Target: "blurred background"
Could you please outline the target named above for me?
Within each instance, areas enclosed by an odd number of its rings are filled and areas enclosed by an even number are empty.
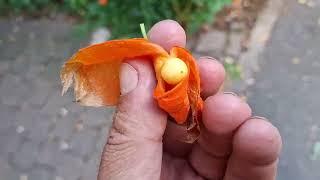
[[[320,87],[320,0],[146,0],[142,1],[131,0],[0,0],[0,180],[82,180],[95,179],[102,149],[112,120],[113,108],[96,108],[82,107],[72,102],[73,97],[71,91],[64,97],[59,96],[61,89],[59,75],[60,66],[78,49],[87,45],[117,38],[141,37],[139,23],[145,23],[147,30],[155,23],[164,19],[173,19],[181,23],[188,33],[188,47],[196,57],[205,56],[212,56],[220,60],[225,66],[228,75],[225,85],[225,90],[234,91],[252,105],[254,114],[267,117],[280,130],[284,146],[280,160],[278,180],[320,180],[320,120],[320,96],[318,95]]]

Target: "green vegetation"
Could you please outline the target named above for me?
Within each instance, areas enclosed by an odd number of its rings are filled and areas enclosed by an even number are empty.
[[[241,78],[242,74],[242,67],[234,61],[234,59],[230,57],[226,57],[224,61],[224,66],[226,71],[228,75],[231,80],[236,80]]]
[[[19,13],[23,11],[26,12],[35,12],[43,9],[49,6],[52,6],[55,2],[56,1],[46,0],[0,0],[0,12],[3,13],[1,14],[10,12],[11,13]],[[54,3],[52,3],[53,1]]]
[[[181,23],[186,29],[189,34],[196,32],[205,23],[211,23],[214,19],[214,15],[226,5],[230,3],[233,0],[148,0],[108,0],[107,4],[103,5],[97,0],[0,0],[0,12],[8,14],[9,13],[19,13],[38,14],[45,9],[51,11],[63,11],[79,17],[82,21],[82,22],[78,29],[83,31],[87,31],[99,26],[106,26],[111,28],[113,37],[116,38],[123,37],[135,37],[140,36],[139,23],[145,23],[147,29],[149,29],[151,25],[162,19],[174,19]]]

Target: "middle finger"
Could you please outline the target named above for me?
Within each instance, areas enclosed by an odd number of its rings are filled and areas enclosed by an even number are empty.
[[[226,166],[227,161],[232,149],[232,141],[233,135],[236,129],[246,120],[251,116],[251,110],[247,103],[246,103],[236,96],[228,93],[229,94],[217,94],[208,98],[204,103],[203,116],[202,120],[204,127],[198,141],[194,146],[189,156],[190,163],[197,172],[201,175],[209,179],[222,179]]]
[[[197,62],[199,69],[200,73],[201,85],[201,94],[205,97],[215,94],[220,88],[224,80],[225,76],[225,72],[224,68],[222,64],[216,60],[210,57],[201,57]],[[187,132],[185,127],[177,125],[173,122],[168,121],[166,131],[164,137],[164,147],[165,151],[173,155],[178,156],[186,156],[190,151],[192,147],[192,144],[185,143],[181,141],[181,137],[185,136]]]

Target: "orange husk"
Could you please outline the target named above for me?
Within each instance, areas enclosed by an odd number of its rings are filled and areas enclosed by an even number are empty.
[[[145,59],[153,61],[157,80],[158,82],[154,92],[154,97],[158,103],[159,107],[166,111],[178,124],[185,125],[189,132],[194,132],[192,138],[188,137],[185,141],[192,142],[199,133],[199,119],[201,119],[201,114],[203,101],[200,96],[200,81],[199,72],[195,60],[189,52],[183,48],[179,47],[174,47],[170,52],[170,56],[177,57],[185,62],[189,71],[187,76],[180,83],[170,88],[161,77],[160,73],[162,61],[168,58],[169,54],[161,47],[144,39],[136,39],[114,40],[81,49],[68,60],[63,67],[60,74],[63,87],[62,94],[64,94],[74,81],[75,100],[83,105],[90,106],[100,106],[117,105],[120,94],[119,72],[121,63],[125,60],[136,59]]]
[[[203,102],[200,96],[200,80],[199,71],[195,62],[195,60],[189,52],[183,48],[179,47],[175,47],[171,49],[170,54],[171,56],[176,57],[184,61],[188,68],[188,73],[187,77],[183,79],[183,80],[170,90],[166,90],[166,85],[164,81],[160,75],[160,68],[155,65],[156,71],[156,75],[158,82],[154,94],[154,96],[158,102],[159,106],[171,115],[175,120],[178,124],[182,124],[186,122],[190,109],[191,107],[192,116],[197,117],[198,111],[201,111]]]
[[[108,106],[116,105],[118,102],[120,94],[120,90],[119,73],[121,62],[130,59],[154,59],[157,57],[169,57],[168,53],[163,48],[144,39],[130,39],[126,40],[116,40],[94,45],[81,49],[66,62],[61,71],[60,75],[63,87],[62,94],[64,94],[75,80],[74,86],[76,103],[77,102],[87,106],[103,106],[110,105]]]

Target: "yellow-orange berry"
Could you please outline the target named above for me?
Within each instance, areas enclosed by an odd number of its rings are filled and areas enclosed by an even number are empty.
[[[164,81],[168,83],[168,84],[175,85],[182,81],[188,74],[188,68],[186,64],[182,60],[178,58],[170,57],[170,58],[166,60],[162,66],[161,71],[161,76],[164,80]]]

